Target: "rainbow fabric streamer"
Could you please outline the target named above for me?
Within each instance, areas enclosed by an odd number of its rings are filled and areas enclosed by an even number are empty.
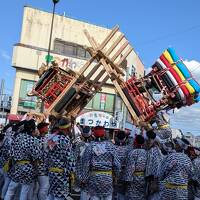
[[[158,60],[156,61],[155,66],[160,70],[162,70],[166,71],[163,77],[164,81],[165,81],[168,88],[176,88],[177,90],[176,99],[180,100],[183,106],[187,105],[191,105],[195,103],[200,101],[200,86],[198,82],[194,79],[191,73],[181,59],[177,55],[174,49],[172,48],[167,48],[169,49],[165,50]]]

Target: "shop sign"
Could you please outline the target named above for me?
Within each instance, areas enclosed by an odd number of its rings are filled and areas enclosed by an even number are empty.
[[[118,123],[113,117],[113,116],[107,113],[103,112],[95,111],[91,111],[93,112],[87,112],[77,117],[76,122],[79,123],[81,124],[79,125],[85,125],[93,127],[98,126],[104,126],[106,128],[118,128],[119,124]]]

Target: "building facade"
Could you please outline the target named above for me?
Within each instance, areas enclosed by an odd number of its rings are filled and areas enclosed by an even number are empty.
[[[11,113],[21,115],[27,112],[36,111],[40,111],[41,105],[40,100],[35,97],[28,97],[26,92],[30,91],[33,86],[38,79],[37,71],[45,61],[45,57],[47,56],[48,47],[52,14],[50,13],[29,7],[24,7],[24,13],[21,34],[19,43],[15,44],[13,51],[12,65],[16,70],[14,90],[12,100]],[[94,36],[98,43],[101,43],[111,30],[109,29],[66,17],[65,16],[55,15],[51,47],[51,55],[62,64],[78,72],[90,56],[86,50],[82,47],[90,45],[84,34],[83,30],[87,29],[92,36]],[[85,108],[82,114],[89,112],[91,117],[97,115],[102,116],[103,121],[103,113],[116,118],[119,123],[117,126],[122,126],[122,120],[123,118],[122,113],[125,109],[120,98],[117,95],[111,81],[108,81],[102,89],[101,93],[97,93]],[[126,78],[134,73],[138,76],[143,76],[144,72],[144,67],[141,61],[134,51],[127,57],[127,63],[128,69]],[[127,115],[127,120],[123,120],[126,122],[130,121],[128,114]],[[84,121],[82,117],[80,120]],[[92,126],[97,124],[93,123]]]

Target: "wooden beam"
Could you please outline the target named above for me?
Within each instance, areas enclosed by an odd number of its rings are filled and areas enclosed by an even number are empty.
[[[106,71],[105,69],[101,71],[96,77],[93,81],[95,83],[99,81],[99,80],[103,75]]]
[[[94,42],[94,38],[90,36],[89,32],[88,32],[85,28],[84,33],[90,43],[94,50],[97,50],[98,47],[96,42]]]
[[[105,60],[110,64],[113,69],[117,71],[117,73],[121,74],[122,76],[126,76],[125,75],[122,69],[118,68],[120,67],[118,66],[110,60],[109,59]]]
[[[124,74],[122,70],[117,67],[114,63],[113,64],[111,60],[110,62],[110,60],[102,51],[98,50],[98,54],[102,57],[100,60],[101,63],[104,64],[101,62],[102,58],[105,62],[104,58],[105,59],[112,64],[110,65],[112,66],[108,65],[110,69],[109,68],[110,74],[112,72],[113,73],[117,73],[113,71],[116,70],[114,71],[118,71],[116,72],[119,73],[123,75],[124,77]],[[94,38],[91,37],[90,39],[93,46],[96,47],[97,47],[97,43],[94,39]],[[114,70],[112,68],[113,66]]]
[[[139,119],[132,107],[127,98],[122,90],[120,86],[116,80],[114,80],[113,83],[115,86],[122,99],[126,106],[128,110],[132,116],[134,120],[134,125],[139,125]]]
[[[99,50],[102,50],[112,38],[117,32],[118,30],[119,32],[119,26],[115,26],[109,34],[101,44],[99,48]]]
[[[92,57],[96,55],[96,51],[92,48],[94,47],[84,47],[84,48],[90,55]]]
[[[107,51],[105,54],[107,56],[109,56],[113,50],[114,50],[124,37],[124,34],[121,34],[117,39],[111,46]]]
[[[101,63],[99,63],[95,65],[90,72],[86,75],[86,79],[87,79],[91,78],[94,73],[96,72],[101,65]]]
[[[113,61],[114,62],[117,58],[129,44],[129,43],[130,42],[126,41],[114,55],[111,59],[111,61]]]
[[[112,81],[114,85],[121,97],[128,109],[130,113],[135,121],[135,125],[138,125],[139,123],[139,119],[132,107],[125,95],[120,86],[117,80],[115,79],[113,80]],[[109,73],[109,66],[105,61],[104,59],[101,59],[101,61],[105,68],[108,73]]]
[[[113,67],[110,67],[110,72],[114,70],[111,68],[114,68],[115,72],[116,70],[118,74],[119,73],[123,76],[125,75],[123,71],[117,66],[112,62],[113,61],[108,58],[110,57],[108,57],[100,50],[99,49],[97,53],[102,57],[106,59],[106,61],[108,61],[111,65]],[[95,47],[97,50],[98,45],[94,38],[92,37],[90,37],[90,42],[94,48]],[[126,47],[129,43],[127,44],[125,43],[129,41],[126,41],[122,46],[120,49],[125,48],[126,48]],[[101,63],[101,58],[100,61]]]
[[[133,50],[131,46],[129,47],[128,48],[128,49],[120,59],[117,63],[117,65],[120,65],[128,56],[132,51]]]
[[[108,75],[102,80],[101,85],[102,85],[108,81],[109,77]]]
[[[109,75],[111,76],[113,73],[116,78],[118,77],[118,73],[115,71],[117,70],[115,70],[108,64],[106,62],[104,58],[101,58],[100,62],[101,62],[104,67]]]
[[[81,76],[85,70],[90,66],[95,59],[95,56],[94,56],[90,58],[84,65],[80,70],[80,71],[78,72]]]

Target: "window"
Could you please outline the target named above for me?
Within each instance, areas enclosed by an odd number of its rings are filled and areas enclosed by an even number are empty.
[[[64,54],[71,56],[77,55],[76,54],[76,47],[71,45],[65,45],[64,48]]]
[[[94,96],[93,101],[93,108],[96,110],[100,110],[100,93],[98,93]]]
[[[136,69],[133,64],[131,67],[131,76],[135,76],[136,74]]]
[[[92,109],[96,110],[109,112],[113,113],[114,111],[114,107],[115,95],[111,94],[101,93],[97,93],[89,103],[87,104],[86,109]]]
[[[89,59],[91,57],[89,53],[83,48],[83,46],[77,44],[64,41],[60,40],[61,39],[56,39],[54,42],[54,49],[55,53],[60,54],[67,56],[73,56],[79,58]]]
[[[86,50],[86,57],[88,60],[91,56]]]
[[[19,101],[18,105],[21,106],[25,107],[26,108],[30,108],[35,109],[36,107],[36,102],[37,98],[33,96],[34,97],[31,97],[27,96],[27,94],[33,87],[35,83],[34,81],[26,80],[21,80],[20,92],[19,97]]]
[[[54,49],[55,51],[61,53],[59,54],[64,54],[64,45],[63,45],[60,43],[55,43]]]
[[[106,95],[106,99],[105,110],[109,112],[113,112],[114,102],[114,95]]]
[[[86,52],[85,49],[81,48],[83,47],[78,47],[77,50],[77,56],[80,57],[85,57]]]

